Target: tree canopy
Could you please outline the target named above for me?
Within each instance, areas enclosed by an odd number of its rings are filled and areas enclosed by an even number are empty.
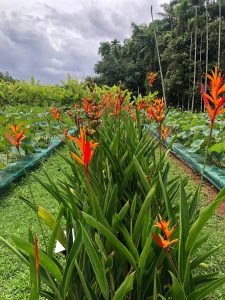
[[[200,83],[203,78],[206,71],[206,57],[208,57],[208,69],[220,62],[220,68],[225,69],[225,0],[212,1],[208,0],[204,1],[200,0],[173,0],[168,3],[162,4],[163,11],[160,15],[160,19],[153,22],[155,23],[137,25],[132,23],[132,36],[122,42],[116,39],[110,42],[100,42],[99,52],[101,59],[96,63],[95,68],[96,75],[95,80],[98,84],[105,84],[111,86],[121,81],[123,86],[129,89],[135,93],[139,92],[144,93],[148,93],[148,87],[146,79],[146,74],[150,71],[159,72],[159,66],[156,49],[156,44],[154,34],[154,27],[156,31],[165,85],[166,95],[169,104],[176,106],[178,105],[187,108],[191,105],[191,99],[195,97],[194,108],[199,110],[201,106],[200,87]],[[154,88],[160,91],[158,92],[162,95],[160,76],[159,75]],[[219,6],[221,6],[221,18],[219,12]],[[192,85],[195,77],[196,83]]]

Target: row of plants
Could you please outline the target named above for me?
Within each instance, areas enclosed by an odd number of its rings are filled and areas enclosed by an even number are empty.
[[[192,194],[185,190],[187,181],[180,176],[169,180],[168,175],[170,167],[167,158],[167,153],[162,146],[162,140],[168,136],[170,129],[163,125],[166,118],[166,108],[163,99],[154,99],[146,108],[148,115],[157,122],[157,128],[161,139],[151,138],[142,125],[146,118],[142,115],[140,106],[144,105],[143,100],[138,101],[139,107],[134,108],[130,99],[130,94],[119,86],[114,91],[100,92],[97,87],[90,91],[89,97],[83,99],[83,107],[87,118],[80,123],[79,135],[73,136],[66,134],[63,140],[69,151],[69,156],[62,157],[70,168],[70,172],[64,171],[65,179],[59,181],[51,179],[46,171],[46,180],[35,179],[58,201],[58,213],[55,215],[37,203],[35,198],[32,203],[24,197],[20,198],[35,211],[43,233],[41,237],[30,231],[28,241],[12,234],[10,243],[1,237],[0,239],[30,270],[31,299],[37,299],[41,296],[47,299],[161,299],[202,299],[225,283],[225,275],[207,272],[207,258],[220,249],[220,245],[203,253],[200,248],[208,240],[210,233],[205,233],[207,222],[225,197],[225,188],[220,192],[213,202],[203,209],[199,209],[201,184]],[[212,117],[209,137],[210,141],[214,120],[222,104],[217,102]],[[58,240],[65,250],[59,255],[55,255],[55,245]],[[51,232],[49,236],[44,235],[43,226],[47,226]],[[43,246],[38,240],[43,239]]]
[[[41,85],[39,81],[36,81],[34,77],[31,78],[30,82],[24,81],[8,81],[0,78],[0,100],[1,106],[9,105],[11,106],[25,104],[32,106],[55,106],[59,107],[69,105],[74,102],[81,101],[82,97],[86,96],[88,82],[80,82],[76,79],[72,79],[68,73],[67,77],[67,81],[61,81],[60,85]]]

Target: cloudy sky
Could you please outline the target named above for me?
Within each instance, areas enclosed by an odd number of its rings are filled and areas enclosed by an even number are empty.
[[[98,59],[98,51],[99,43],[103,41],[110,41],[116,38],[122,41],[130,36],[131,32],[131,22],[138,24],[149,23],[150,19],[150,6],[152,3],[155,15],[160,11],[160,4],[168,1],[164,0],[84,0],[0,0],[0,71],[4,72],[8,71],[13,77],[20,79],[28,79],[33,75],[43,83],[57,83],[60,79],[64,80],[68,72],[74,77],[81,79],[94,74],[93,68]]]

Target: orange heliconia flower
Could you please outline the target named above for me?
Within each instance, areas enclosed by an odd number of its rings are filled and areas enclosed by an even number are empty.
[[[59,122],[61,118],[61,114],[59,109],[57,108],[51,108],[50,112],[54,119],[55,119]]]
[[[162,237],[159,233],[159,238],[156,234],[152,233],[152,235],[154,239],[159,246],[163,248],[168,248],[173,244],[179,240],[177,239],[171,240],[171,241],[169,240],[176,227],[176,225],[174,225],[170,230],[169,227],[170,221],[164,221],[160,215],[159,216],[159,220],[156,224],[155,226],[161,229],[164,235],[164,237]]]
[[[160,129],[160,134],[161,136],[164,141],[168,138],[173,128],[171,125],[171,127],[167,127],[162,125]]]
[[[143,98],[139,101],[138,100],[137,107],[138,112],[139,112],[143,109],[147,109],[148,104],[147,99]]]
[[[80,138],[74,137],[70,135],[67,135],[67,137],[71,140],[75,141],[80,150],[81,153],[81,157],[80,157],[73,152],[71,152],[71,153],[73,157],[76,161],[84,166],[85,172],[87,175],[88,173],[88,168],[95,149],[98,145],[98,143],[94,143],[94,141],[93,140],[89,141],[87,141],[86,135],[86,131],[82,128],[80,128]]]
[[[147,74],[147,78],[149,82],[150,87],[154,86],[153,85],[154,80],[155,81],[158,74],[159,73],[154,72],[150,72]]]
[[[82,100],[82,104],[84,109],[86,113],[89,113],[90,109],[91,110],[93,102],[93,98],[83,98]]]
[[[154,99],[153,102],[154,102],[153,105],[150,104],[147,110],[148,114],[149,114],[150,118],[154,118],[156,122],[161,124],[165,118],[164,110],[165,108],[165,104],[163,98],[161,99]]]
[[[224,78],[218,70],[218,69],[217,65],[214,72],[212,72],[212,75],[207,74],[207,76],[210,81],[210,92],[208,93],[205,92],[205,87],[203,83],[202,86],[202,95],[204,103],[210,118],[211,126],[212,128],[214,123],[216,116],[225,112],[225,108],[221,108],[225,102],[225,96],[222,95],[225,91],[225,82],[223,85]]]
[[[19,150],[21,143],[22,145],[22,140],[26,138],[26,136],[24,134],[27,128],[22,129],[19,133],[18,131],[19,129],[23,124],[24,123],[20,123],[19,125],[14,124],[9,126],[13,134],[13,138],[6,130],[5,134],[7,138],[10,142],[13,145]]]

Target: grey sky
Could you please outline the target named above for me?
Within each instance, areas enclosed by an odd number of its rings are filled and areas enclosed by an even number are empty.
[[[154,9],[155,15],[160,11],[160,4],[169,1],[159,0],[157,1],[149,0],[66,0],[62,1],[56,0],[0,0],[0,71],[4,72],[8,71],[12,76],[21,79],[28,79],[33,75],[43,83],[57,83],[60,79],[65,80],[67,72],[80,79],[84,78],[88,75],[94,74],[93,67],[99,58],[97,53],[100,41],[110,41],[116,38],[122,41],[130,36],[131,32],[131,22],[138,24],[149,23],[150,17],[150,5],[152,4]]]

